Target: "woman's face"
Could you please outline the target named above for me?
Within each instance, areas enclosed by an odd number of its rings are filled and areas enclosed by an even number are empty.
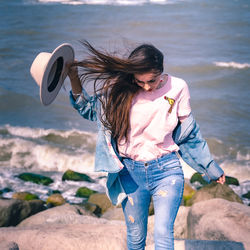
[[[157,89],[161,82],[161,74],[159,73],[150,72],[148,73],[138,74],[134,74],[135,81],[137,85],[141,87],[143,90],[148,91],[152,91],[156,89]]]

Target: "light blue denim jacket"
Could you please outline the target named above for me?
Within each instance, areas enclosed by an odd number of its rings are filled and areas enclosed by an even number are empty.
[[[121,203],[123,199],[127,196],[121,184],[119,176],[119,171],[123,168],[122,159],[117,150],[117,146],[109,131],[105,130],[99,118],[101,111],[101,104],[97,96],[89,96],[87,92],[83,89],[82,94],[75,100],[70,90],[70,101],[72,105],[80,114],[84,118],[92,121],[96,121],[98,126],[98,134],[96,146],[95,167],[95,171],[108,172],[108,176],[106,184],[106,192],[112,203],[112,204],[117,205]],[[196,122],[192,114],[190,114],[183,122],[178,124],[173,133],[173,138],[175,142],[179,147],[179,153],[184,161],[190,166],[198,172],[202,174],[203,178],[208,182],[218,179],[224,172],[213,159],[210,153],[207,143],[202,137],[199,126]]]

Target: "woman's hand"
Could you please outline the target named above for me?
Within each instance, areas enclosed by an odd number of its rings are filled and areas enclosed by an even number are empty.
[[[72,62],[74,63],[70,63],[66,65],[66,66],[68,70],[68,76],[69,76],[72,89],[72,93],[75,99],[82,93],[82,88],[79,76],[78,75],[78,71],[77,66],[73,65],[78,62],[76,61]]]
[[[225,175],[224,173],[221,177],[216,180],[217,183],[224,184],[225,182]]]
[[[71,81],[72,80],[76,80],[74,79],[78,78],[78,71],[77,66],[72,66],[74,62],[75,63],[77,63],[77,61],[75,61],[72,63],[68,63],[66,66],[68,70],[68,75]]]

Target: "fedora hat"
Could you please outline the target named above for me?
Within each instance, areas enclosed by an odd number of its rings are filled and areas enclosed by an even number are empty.
[[[74,61],[74,51],[71,45],[67,43],[64,43],[57,47],[52,53],[44,52],[39,53],[34,60],[30,68],[30,72],[32,76],[40,88],[40,99],[43,105],[47,105],[51,104],[55,99],[58,93],[62,86],[64,81],[67,76],[68,71],[67,70],[66,64]]]

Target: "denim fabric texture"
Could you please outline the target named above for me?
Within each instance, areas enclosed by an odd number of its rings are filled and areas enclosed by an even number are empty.
[[[147,233],[147,226],[149,207],[152,196],[154,207],[155,220],[154,231],[155,250],[174,250],[174,222],[182,199],[184,184],[184,178],[182,168],[179,160],[175,153],[170,153],[159,158],[148,162],[136,161],[129,159],[124,159],[123,162],[125,166],[120,172],[119,175],[121,183],[125,191],[128,196],[122,203],[123,210],[127,227],[127,244],[128,250],[141,250],[145,249],[145,245]]]
[[[109,132],[105,130],[99,118],[101,111],[101,107],[99,99],[95,96],[89,96],[83,87],[83,96],[80,96],[75,100],[70,90],[70,101],[72,105],[79,113],[83,117],[88,120],[97,121],[98,129],[98,136],[96,148],[95,167],[95,171],[101,171],[108,172],[108,177],[106,185],[106,191],[109,198],[114,205],[120,204],[127,196],[127,195],[122,185],[119,177],[119,173],[122,169],[121,164],[122,158],[117,151],[116,143]],[[196,122],[192,114],[190,114],[188,118],[183,122],[178,124],[173,134],[173,139],[180,149],[178,153],[180,154],[182,158],[187,164],[198,172],[202,174],[203,178],[208,182],[218,179],[224,172],[217,163],[213,160],[206,142],[202,137],[199,126]]]

